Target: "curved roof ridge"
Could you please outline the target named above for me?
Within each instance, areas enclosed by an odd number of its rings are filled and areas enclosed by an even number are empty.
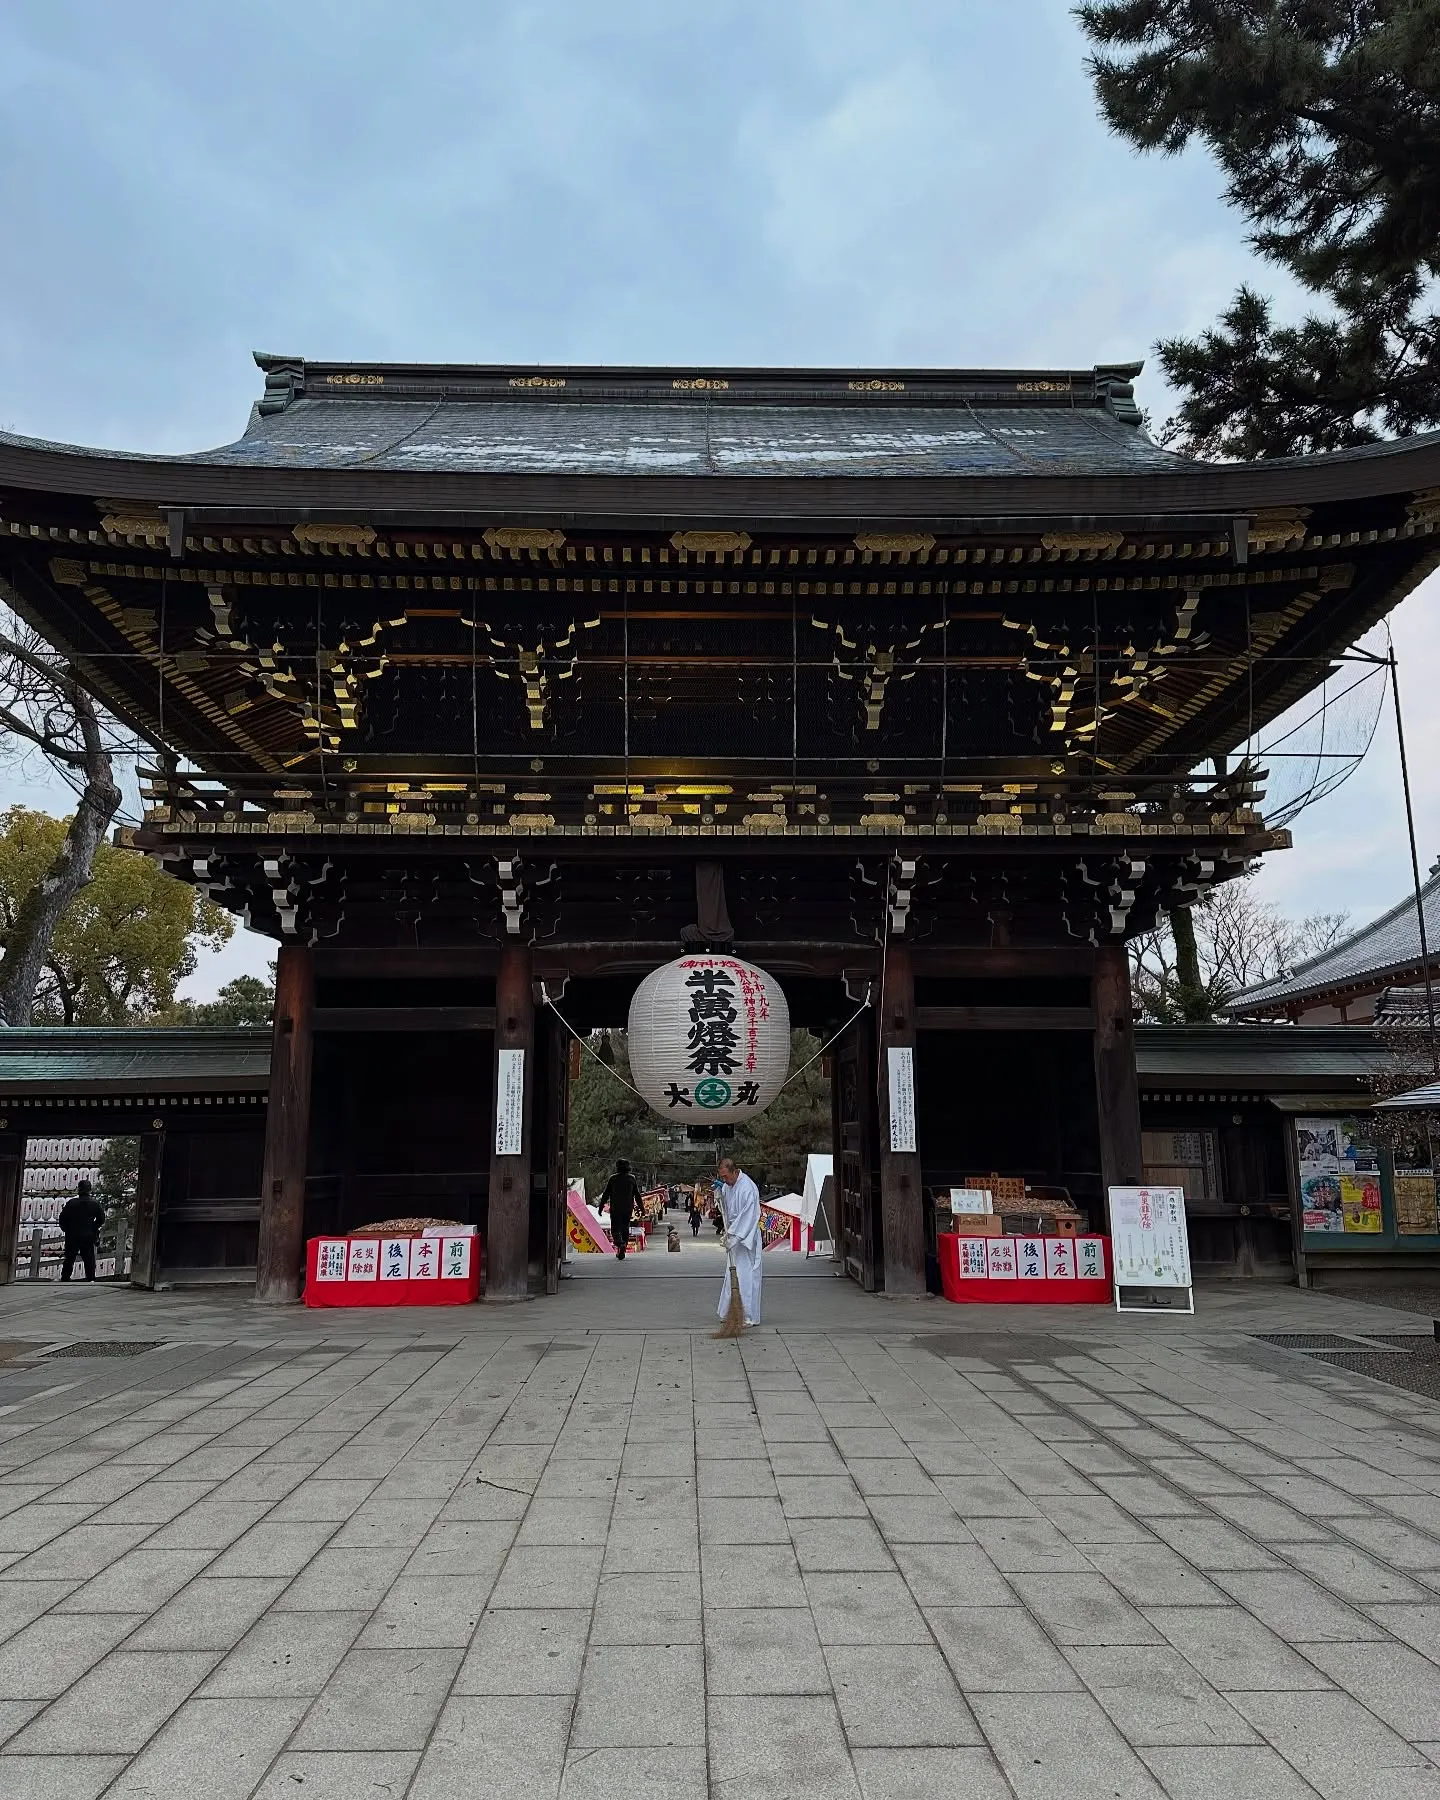
[[[1415,897],[1412,893],[1372,920],[1356,928],[1337,943],[1296,965],[1291,971],[1240,991],[1222,1010],[1232,1016],[1283,999],[1299,999],[1333,985],[1349,985],[1369,974],[1379,975],[1420,961],[1420,950]],[[1420,892],[1427,928],[1440,926],[1440,867],[1423,882]],[[1357,963],[1353,953],[1371,944],[1388,952]],[[1432,963],[1440,950],[1440,940],[1429,943]],[[1314,978],[1326,972],[1334,978],[1329,982]],[[1387,932],[1392,934],[1388,943],[1384,940]]]

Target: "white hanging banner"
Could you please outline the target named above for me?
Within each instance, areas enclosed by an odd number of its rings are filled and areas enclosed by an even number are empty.
[[[1111,1232],[1114,1288],[1117,1308],[1150,1309],[1170,1303],[1159,1296],[1146,1300],[1144,1290],[1183,1291],[1193,1312],[1192,1283],[1183,1187],[1111,1187],[1108,1191]],[[1122,1299],[1122,1290],[1141,1290],[1127,1301]]]
[[[887,1048],[889,1111],[890,1152],[916,1153],[917,1149],[914,1085],[913,1048],[906,1046]]]
[[[498,1052],[496,1109],[495,1155],[516,1156],[522,1154],[523,1144],[525,1082],[525,1050],[503,1048]]]

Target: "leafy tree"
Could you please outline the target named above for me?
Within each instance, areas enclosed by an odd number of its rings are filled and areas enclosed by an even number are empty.
[[[232,916],[139,854],[101,841],[94,848],[90,876],[54,923],[26,1016],[42,1023],[118,1025],[152,1018],[173,1006],[176,985],[196,967],[196,944],[219,949],[235,929]],[[32,892],[45,881],[68,841],[69,823],[19,806],[0,815],[0,943],[6,950],[0,973],[8,968],[14,945],[29,946],[26,909]]]
[[[1347,447],[1440,425],[1440,312],[1435,311],[1440,239],[1440,0],[1096,0],[1075,11],[1096,52],[1088,61],[1102,116],[1137,148],[1175,154],[1197,139],[1211,149],[1225,178],[1225,198],[1250,221],[1252,245],[1322,301],[1322,309],[1294,326],[1275,324],[1268,300],[1245,286],[1214,328],[1195,339],[1172,338],[1158,345],[1161,367],[1184,398],[1164,436],[1187,453],[1215,457],[1274,457]]]
[[[69,823],[50,840],[48,861],[31,867],[27,884],[8,894],[3,920],[5,956],[0,962],[0,1027],[30,1023],[55,935],[68,908],[91,879],[92,864],[123,796],[113,774],[113,723],[97,710],[67,661],[6,610],[0,607],[0,763],[28,750],[37,751],[76,789],[80,802]]]
[[[249,975],[241,975],[220,986],[213,1000],[202,1002],[186,999],[176,1000],[156,1022],[166,1025],[223,1028],[270,1025],[273,1015],[275,986],[272,962],[270,979],[265,980]]]
[[[590,1197],[598,1194],[614,1169],[617,1158],[627,1158],[643,1186],[660,1174],[665,1160],[661,1123],[645,1102],[623,1085],[632,1080],[624,1031],[592,1033],[589,1042],[600,1058],[583,1053],[578,1074],[571,1082],[569,1127],[567,1142],[567,1173],[571,1178],[584,1177]]]
[[[108,1139],[100,1155],[94,1197],[105,1208],[105,1220],[100,1233],[100,1247],[105,1254],[112,1254],[116,1248],[118,1223],[125,1220],[127,1243],[133,1244],[135,1205],[138,1192],[140,1140],[135,1137],[116,1137]]]
[[[1347,931],[1348,913],[1316,914],[1299,921],[1284,917],[1273,904],[1257,900],[1247,878],[1239,878],[1210,889],[1190,908],[1176,908],[1159,927],[1130,941],[1132,984],[1136,1001],[1146,1018],[1160,1023],[1201,1023],[1215,1021],[1224,1006],[1241,990],[1289,971],[1298,963],[1333,946]]]
[[[829,1152],[832,1140],[830,1084],[823,1059],[813,1061],[822,1046],[819,1039],[806,1030],[791,1032],[791,1081],[766,1111],[757,1118],[740,1126],[733,1141],[724,1147],[764,1191],[797,1192],[803,1187],[807,1156],[813,1152]]]

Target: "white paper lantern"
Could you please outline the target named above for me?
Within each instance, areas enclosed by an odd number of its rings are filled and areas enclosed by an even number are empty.
[[[758,1115],[776,1098],[789,1069],[790,1027],[787,1001],[777,981],[766,972],[733,956],[699,952],[681,957],[653,972],[636,988],[628,1018],[628,1055],[636,1088],[657,1114],[690,1125],[738,1122]]]

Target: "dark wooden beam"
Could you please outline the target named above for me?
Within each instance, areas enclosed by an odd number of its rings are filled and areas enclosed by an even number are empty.
[[[891,1092],[890,1051],[909,1051],[910,1089],[905,1105],[912,1132],[915,1128],[914,1083],[915,1007],[912,957],[909,944],[891,941],[886,956],[880,1006],[880,1183],[885,1293],[898,1296],[918,1296],[926,1293],[924,1220],[920,1156],[916,1150],[892,1149],[901,1133],[899,1090]]]
[[[1143,1175],[1138,1079],[1135,1054],[1134,1011],[1127,951],[1123,944],[1104,944],[1095,949],[1092,988],[1095,1018],[1094,1058],[1102,1189],[1107,1197],[1111,1185],[1138,1185]]]
[[[531,1118],[536,1081],[532,954],[529,945],[505,944],[500,953],[496,984],[495,1057],[495,1123],[489,1183],[485,1294],[487,1300],[511,1301],[525,1298],[529,1291],[529,1241],[531,1178]],[[510,1060],[516,1051],[522,1056],[518,1139],[503,1136],[506,1072],[517,1066]]]
[[[1044,1006],[922,1006],[915,1009],[916,1030],[955,1031],[1088,1031],[1095,1029],[1096,1016],[1090,1007]]]
[[[151,1120],[140,1138],[134,1235],[131,1251],[130,1284],[148,1289],[155,1286],[161,1179],[166,1135],[163,1123]]]
[[[304,1197],[310,1118],[315,970],[313,952],[307,947],[283,944],[278,953],[268,1112],[261,1191],[255,1299],[270,1304],[293,1302],[299,1295],[304,1259]]]
[[[491,1007],[322,1007],[314,1010],[312,1029],[318,1033],[490,1031],[495,1027],[495,1009]]]

